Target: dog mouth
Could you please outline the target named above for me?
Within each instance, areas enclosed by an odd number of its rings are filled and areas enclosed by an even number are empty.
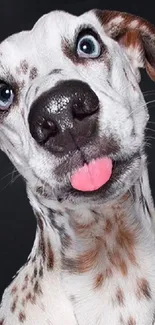
[[[110,197],[118,196],[118,193],[128,189],[127,186],[129,187],[132,186],[138,177],[139,173],[140,159],[140,152],[138,151],[129,157],[125,158],[120,157],[114,158],[104,155],[105,156],[100,155],[99,157],[90,159],[86,162],[80,163],[77,162],[71,172],[67,173],[66,180],[61,188],[60,197],[62,196],[72,201],[72,198],[84,199],[99,201],[100,199],[105,200]],[[75,155],[75,160],[77,157]]]
[[[104,158],[93,159],[95,160],[90,161],[90,163],[86,163],[71,174],[70,181],[72,187],[76,190],[78,190],[84,192],[91,192],[97,190],[107,183],[109,180],[112,174],[113,164],[112,159],[111,159],[107,157],[102,157]]]

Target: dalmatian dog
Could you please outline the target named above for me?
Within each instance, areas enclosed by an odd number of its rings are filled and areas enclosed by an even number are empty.
[[[92,10],[78,17],[58,10],[43,16],[35,25],[31,31],[25,31],[12,36],[3,41],[0,46],[0,147],[8,156],[21,175],[25,179],[28,197],[37,221],[36,235],[33,247],[26,263],[17,274],[13,281],[3,294],[0,310],[0,325],[155,325],[155,222],[154,207],[149,184],[145,151],[145,129],[149,116],[143,95],[139,87],[140,75],[139,68],[145,68],[149,77],[155,80],[155,27],[145,20],[130,14],[111,11]]]

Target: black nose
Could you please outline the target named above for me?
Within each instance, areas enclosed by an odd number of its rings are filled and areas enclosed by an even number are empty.
[[[61,81],[53,88],[45,92],[32,104],[29,115],[29,124],[31,135],[36,141],[36,142],[45,147],[52,152],[66,152],[75,149],[76,145],[80,146],[85,144],[88,140],[88,138],[92,137],[96,129],[99,106],[99,102],[98,98],[94,92],[89,86],[88,84],[77,80],[71,80],[67,81]]]

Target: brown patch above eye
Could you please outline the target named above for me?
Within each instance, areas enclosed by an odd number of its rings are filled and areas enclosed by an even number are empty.
[[[38,75],[38,71],[36,67],[32,67],[34,68],[31,68],[30,72],[29,77],[30,80],[34,80]]]
[[[23,74],[27,74],[29,65],[28,64],[26,60],[22,60],[24,61],[21,61],[20,66],[20,68],[23,73]]]
[[[75,64],[82,63],[84,64],[85,62],[86,64],[86,60],[82,58],[79,58],[76,53],[75,48],[70,44],[69,40],[65,39],[63,39],[61,45],[62,50],[63,54]]]

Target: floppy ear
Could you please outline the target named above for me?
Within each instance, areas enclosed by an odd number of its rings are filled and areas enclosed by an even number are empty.
[[[137,74],[139,68],[145,68],[148,74],[153,81],[155,81],[155,26],[150,23],[144,19],[131,14],[114,11],[110,11],[94,10],[103,27],[107,35],[117,41],[124,48],[129,59]]]

